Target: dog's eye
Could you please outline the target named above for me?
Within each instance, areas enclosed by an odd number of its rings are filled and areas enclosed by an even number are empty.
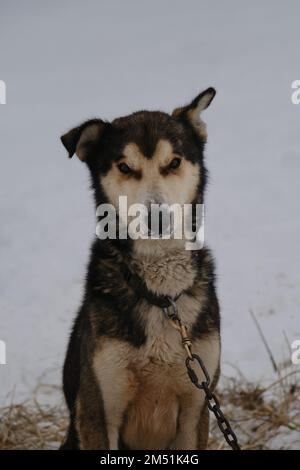
[[[181,162],[181,159],[179,158],[175,158],[170,162],[169,167],[169,169],[174,170],[172,169],[176,169],[180,166]]]
[[[124,174],[128,174],[132,173],[132,171],[129,166],[125,163],[120,163],[118,166],[119,170]]]

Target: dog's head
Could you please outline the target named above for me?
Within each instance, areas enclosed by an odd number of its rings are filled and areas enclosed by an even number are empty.
[[[62,142],[71,157],[76,153],[80,160],[84,161],[90,169],[95,196],[97,206],[103,203],[112,203],[117,209],[119,196],[127,196],[128,206],[138,203],[148,206],[152,203],[171,205],[177,203],[181,205],[195,202],[202,203],[206,176],[203,160],[203,151],[207,136],[206,131],[206,126],[201,117],[202,111],[208,107],[216,93],[212,87],[200,93],[188,106],[175,109],[171,115],[159,112],[140,111],[125,117],[118,118],[110,123],[97,119],[90,120],[71,130],[61,137]]]

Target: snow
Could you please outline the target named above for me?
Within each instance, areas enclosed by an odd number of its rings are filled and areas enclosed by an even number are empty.
[[[14,389],[14,401],[25,397],[35,386],[37,379],[48,371],[47,379],[58,385],[70,326],[82,298],[83,281],[90,243],[95,229],[95,217],[86,167],[77,159],[69,161],[58,138],[64,131],[91,117],[97,116],[108,119],[140,109],[160,109],[168,111],[185,103],[206,87],[215,86],[219,92],[204,116],[208,124],[209,138],[206,154],[211,182],[207,191],[205,236],[217,259],[218,291],[222,309],[223,374],[235,374],[237,366],[248,380],[274,379],[272,368],[249,312],[251,308],[261,325],[277,361],[285,360],[288,353],[283,330],[290,341],[300,338],[299,306],[300,265],[299,176],[300,165],[299,144],[300,107],[291,103],[291,83],[299,77],[299,23],[300,5],[297,0],[264,2],[216,1],[116,1],[104,2],[54,1],[46,3],[30,0],[26,2],[2,2],[0,8],[0,79],[6,81],[7,103],[0,106],[0,146],[1,154],[0,193],[1,228],[0,235],[0,339],[7,343],[7,365],[0,365],[0,404],[5,403],[10,392]]]

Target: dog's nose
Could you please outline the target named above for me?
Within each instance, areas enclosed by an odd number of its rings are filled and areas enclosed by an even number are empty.
[[[149,210],[147,219],[148,225],[148,234],[151,235],[155,236],[156,235],[160,237],[163,233],[164,232],[163,221],[163,215],[161,211],[158,212]]]
[[[169,233],[170,227],[170,213],[168,205],[164,203],[152,202],[148,207],[147,219],[148,235],[155,238],[160,237]]]

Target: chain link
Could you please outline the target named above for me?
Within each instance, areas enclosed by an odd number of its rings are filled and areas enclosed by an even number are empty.
[[[187,353],[186,362],[185,361],[188,375],[192,383],[199,389],[204,391],[205,395],[205,401],[209,411],[213,413],[216,419],[218,426],[222,433],[226,441],[232,450],[241,450],[236,434],[234,433],[228,420],[222,411],[217,397],[209,388],[211,382],[209,374],[201,358],[196,354],[192,353],[192,344],[187,334],[187,330],[178,313],[176,302],[169,298],[171,303],[172,311],[173,312],[169,313],[169,308],[164,308],[163,310],[171,322],[172,326],[181,334],[182,343]],[[194,368],[192,368],[191,363],[198,365],[204,375],[205,379],[204,381],[199,381],[199,378]]]

